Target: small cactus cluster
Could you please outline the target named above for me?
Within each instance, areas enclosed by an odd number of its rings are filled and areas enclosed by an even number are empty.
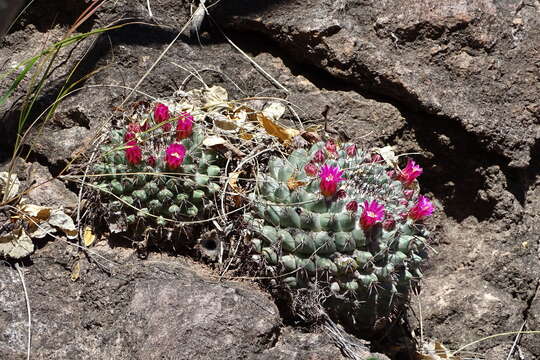
[[[290,288],[312,288],[320,285],[333,297],[356,305],[374,321],[389,314],[406,299],[411,288],[421,276],[420,265],[426,257],[426,239],[428,232],[420,222],[434,211],[428,198],[418,194],[417,178],[423,170],[410,159],[404,170],[395,170],[386,165],[381,156],[361,151],[353,144],[338,145],[330,141],[314,144],[309,151],[297,149],[286,159],[275,157],[269,161],[267,172],[258,177],[256,190],[252,195],[255,211],[246,218],[254,234],[252,242],[259,259]],[[360,321],[368,321],[364,316]]]
[[[170,114],[168,107],[158,103],[155,107],[153,113],[147,114],[143,121],[132,122],[124,128],[111,131],[108,142],[101,149],[103,156],[92,168],[97,176],[96,187],[100,189],[107,207],[112,213],[125,216],[126,222],[131,224],[154,219],[156,224],[162,226],[169,220],[179,221],[200,218],[206,214],[211,203],[210,198],[221,189],[220,180],[222,173],[219,154],[202,146],[204,135],[202,129],[197,126],[189,113]]]

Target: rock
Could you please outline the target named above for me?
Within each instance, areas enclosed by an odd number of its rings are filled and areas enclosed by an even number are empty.
[[[248,283],[220,282],[201,267],[178,258],[152,256],[145,262],[132,257],[131,250],[111,249],[102,244],[92,248],[110,261],[89,254],[112,271],[111,276],[84,260],[79,260],[80,278],[75,282],[70,280],[71,269],[76,261],[76,253],[64,243],[53,241],[32,256],[33,266],[23,268],[32,311],[32,358],[64,359],[68,358],[93,359],[104,358],[127,359],[233,359],[241,358],[284,359],[293,354],[299,359],[341,359],[340,351],[326,334],[302,333],[286,327],[281,330],[281,321],[277,307],[267,295]],[[15,270],[2,264],[0,271],[0,351],[6,359],[15,359],[25,355],[27,334],[27,314],[22,286]],[[363,353],[370,354],[367,347],[357,349]]]
[[[37,163],[31,163],[27,171],[28,175],[27,184],[31,189],[25,196],[28,200],[28,202],[36,205],[40,205],[58,208],[63,208],[70,212],[76,209],[78,202],[78,196],[67,188],[63,182],[54,178],[46,167]]]

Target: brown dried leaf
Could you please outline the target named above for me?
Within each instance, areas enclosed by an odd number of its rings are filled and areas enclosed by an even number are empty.
[[[206,138],[205,138],[202,143],[205,146],[209,147],[213,147],[218,145],[222,145],[226,143],[227,142],[224,138],[217,136],[210,136]]]
[[[300,131],[296,129],[283,127],[261,113],[260,112],[257,116],[259,122],[265,129],[268,134],[279,138],[281,142],[285,143],[288,142],[290,143],[292,139],[296,136],[300,134]]]
[[[91,246],[94,242],[96,238],[96,236],[93,232],[92,228],[90,226],[86,226],[83,231],[83,242],[84,246],[88,247]]]
[[[242,171],[238,171],[236,172],[231,172],[229,175],[229,185],[234,192],[239,193],[244,193],[244,191],[238,184],[238,180],[239,176],[244,172]]]
[[[45,221],[48,220],[51,214],[51,208],[47,207],[30,204],[27,204],[22,206],[20,210],[26,214],[36,219],[43,220]]]
[[[290,191],[292,191],[302,186],[304,186],[308,183],[301,181],[298,180],[294,177],[292,177],[287,180],[287,185]]]

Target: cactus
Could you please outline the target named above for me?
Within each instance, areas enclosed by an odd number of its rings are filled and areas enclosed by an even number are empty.
[[[95,185],[101,192],[104,204],[115,214],[125,216],[126,223],[134,223],[143,220],[153,222],[158,225],[165,225],[169,219],[178,221],[197,219],[207,215],[213,195],[221,189],[220,180],[222,173],[219,154],[203,147],[204,134],[201,128],[193,125],[193,119],[188,113],[181,113],[177,119],[169,116],[168,108],[164,105],[158,104],[153,114],[143,123],[131,123],[126,128],[111,130],[108,143],[101,148],[102,155],[101,160],[92,167],[97,180]],[[172,123],[178,121],[176,131],[171,131]]]
[[[267,172],[258,177],[256,190],[252,195],[254,210],[245,217],[254,234],[252,242],[258,257],[272,273],[279,275],[288,288],[320,287],[330,295],[333,310],[354,307],[356,311],[342,312],[364,327],[373,327],[378,320],[392,316],[406,300],[411,289],[422,276],[420,266],[426,257],[426,239],[429,234],[420,221],[434,210],[431,203],[419,194],[416,178],[423,170],[412,162],[401,172],[388,169],[381,157],[358,150],[354,144],[344,144],[340,147],[331,142],[325,144],[321,142],[313,145],[309,151],[302,149],[295,150],[286,160],[275,157],[269,161]]]

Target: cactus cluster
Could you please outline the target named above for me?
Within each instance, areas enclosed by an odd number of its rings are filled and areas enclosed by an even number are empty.
[[[297,149],[286,159],[275,157],[269,161],[267,172],[258,177],[256,191],[252,195],[255,211],[246,218],[254,234],[252,242],[259,259],[290,288],[321,287],[332,297],[345,303],[354,304],[361,321],[368,322],[388,315],[407,298],[410,289],[421,276],[420,265],[426,257],[426,238],[429,234],[420,221],[434,210],[429,200],[418,193],[416,178],[423,170],[411,160],[403,170],[390,169],[379,155],[361,151],[352,144],[337,145],[330,142],[314,144],[309,151]]]
[[[204,148],[202,144],[204,137],[203,129],[193,123],[193,117],[186,112],[171,116],[166,105],[157,104],[153,113],[148,114],[140,121],[132,122],[123,128],[110,131],[108,141],[101,149],[102,157],[93,167],[94,173],[97,177],[95,186],[99,189],[106,207],[114,214],[124,216],[128,224],[138,223],[142,220],[162,226],[169,220],[181,221],[200,218],[207,215],[214,194],[221,189],[220,180],[222,173],[219,154],[212,150]]]

